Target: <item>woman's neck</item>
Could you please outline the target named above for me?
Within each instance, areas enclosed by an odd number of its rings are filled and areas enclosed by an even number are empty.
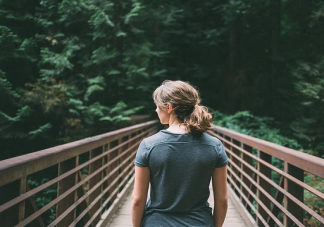
[[[186,128],[184,124],[176,120],[172,121],[169,122],[169,127],[166,129],[171,132],[180,134],[187,133],[189,132],[187,128]]]

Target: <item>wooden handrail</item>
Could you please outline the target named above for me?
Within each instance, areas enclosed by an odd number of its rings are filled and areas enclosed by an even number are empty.
[[[240,142],[256,149],[261,150],[268,154],[281,160],[286,161],[295,166],[315,175],[320,176],[318,177],[324,178],[324,160],[320,158],[301,152],[266,141],[236,132],[219,126],[214,126],[213,130],[230,137],[235,140],[240,141]]]
[[[312,219],[320,225],[324,225],[324,217],[317,213],[314,207],[315,204],[308,204],[304,199],[304,194],[306,191],[312,195],[314,199],[324,201],[324,194],[322,190],[313,187],[304,182],[304,175],[311,175],[324,179],[324,160],[320,158],[288,148],[243,134],[217,126],[213,126],[213,128],[209,133],[222,141],[229,158],[228,173],[228,182],[246,208],[245,213],[255,219],[258,226],[288,226],[306,226],[308,221]],[[279,182],[275,182],[274,173],[281,177]]]
[[[0,214],[1,226],[24,226],[28,225],[35,226],[76,226],[81,220],[84,226],[95,226],[99,223],[101,214],[116,204],[114,202],[132,177],[134,169],[133,163],[138,145],[142,139],[156,132],[160,126],[157,120],[147,122],[89,138],[6,160],[0,161]],[[49,190],[53,190],[54,186],[57,194],[55,198],[47,198],[47,204],[37,208],[34,197]],[[46,182],[40,182],[38,186],[34,188],[28,185],[28,180],[34,176],[41,174],[41,178],[45,178],[49,175],[53,175],[54,170],[54,176]],[[56,213],[54,219],[49,219],[49,211]]]
[[[150,121],[148,122],[129,127],[88,138],[39,151],[5,160],[0,161],[0,186],[21,178],[22,177],[33,173],[49,167],[81,154],[85,151],[88,151],[103,145],[109,142],[113,141],[126,135],[144,128],[157,123],[157,121]]]

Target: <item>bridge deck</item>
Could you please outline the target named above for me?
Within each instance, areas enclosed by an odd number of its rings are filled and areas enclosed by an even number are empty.
[[[129,192],[125,200],[120,207],[110,222],[107,227],[127,227],[132,226],[131,219],[131,192]],[[228,209],[225,221],[223,227],[231,227],[233,226],[238,227],[245,227],[249,226],[247,225],[235,206],[233,202],[234,198],[231,196],[229,196],[228,205]],[[213,207],[213,202],[212,191],[209,200],[209,204],[210,202],[211,207]]]

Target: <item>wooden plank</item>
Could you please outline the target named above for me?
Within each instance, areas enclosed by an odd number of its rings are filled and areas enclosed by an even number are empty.
[[[236,215],[239,215],[243,220],[246,226],[257,226],[256,222],[255,221],[252,216],[248,213],[248,211],[244,205],[243,205],[238,197],[232,189],[228,186],[228,190],[229,202],[228,211],[231,209],[235,210]],[[229,220],[225,219],[224,227],[228,227],[233,226],[233,225],[228,224],[227,223],[230,223]],[[226,224],[228,225],[226,226],[225,226],[225,222]],[[212,193],[211,194],[212,196]]]
[[[131,198],[130,197],[134,180],[134,177],[132,177],[125,187],[119,194],[117,198],[113,203],[114,203],[102,216],[103,219],[96,225],[100,227],[109,225],[110,220],[113,220],[113,215],[114,217],[116,213],[117,214],[120,209],[121,205],[125,204],[125,201],[130,201]],[[130,206],[128,206],[128,207],[130,211]],[[130,218],[130,214],[129,212],[129,216]],[[114,226],[116,225],[111,225]]]

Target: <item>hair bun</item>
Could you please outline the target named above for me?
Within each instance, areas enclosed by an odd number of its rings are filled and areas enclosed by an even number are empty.
[[[208,108],[204,106],[198,105],[196,105],[194,110],[190,116],[188,123],[190,130],[190,132],[195,133],[204,132],[208,130],[212,129],[212,117],[211,113],[208,112]]]

